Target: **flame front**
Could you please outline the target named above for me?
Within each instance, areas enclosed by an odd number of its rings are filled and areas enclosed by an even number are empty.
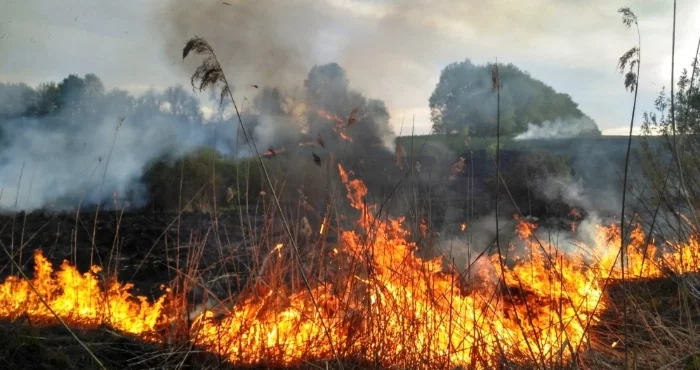
[[[536,224],[520,219],[517,229],[521,241],[508,249],[517,253],[513,261],[507,263],[495,255],[477,260],[464,275],[442,258],[424,259],[417,256],[418,248],[402,225],[403,219],[378,219],[376,206],[365,204],[367,189],[362,181],[350,178],[341,165],[337,168],[346,187],[350,204],[358,213],[358,231],[341,231],[341,242],[329,255],[340,268],[328,280],[291,294],[279,289],[269,289],[262,295],[242,296],[226,316],[218,318],[208,310],[195,319],[189,330],[196,346],[220,354],[236,364],[289,364],[317,359],[344,358],[365,360],[381,365],[408,368],[428,368],[463,365],[473,368],[493,368],[502,358],[540,364],[559,358],[570,360],[589,339],[586,328],[595,323],[607,305],[602,283],[607,277],[618,278],[621,274],[616,257],[621,242],[619,228],[600,226],[595,247],[566,252],[535,237]],[[70,324],[85,326],[108,325],[118,330],[153,340],[160,325],[173,320],[166,309],[173,298],[168,291],[155,304],[129,294],[131,286],[112,283],[103,289],[98,277],[98,267],[82,275],[65,262],[56,274],[42,254],[37,254],[35,274],[31,282],[53,311]],[[698,271],[697,259],[700,243],[695,239],[662,252],[650,245],[647,249],[645,233],[637,226],[631,233],[627,255],[628,277],[643,278],[661,276],[664,268],[680,272]],[[0,317],[13,319],[23,315],[48,321],[54,317],[31,290],[29,281],[10,276],[0,287]],[[275,247],[277,258],[282,258],[282,243]]]
[[[165,294],[154,303],[149,303],[146,297],[134,296],[130,293],[132,285],[119,283],[114,281],[107,283],[105,288],[98,277],[99,267],[93,266],[89,272],[82,274],[65,261],[58,272],[54,273],[51,263],[38,251],[34,258],[35,265],[34,276],[31,281],[23,280],[15,276],[10,276],[0,287],[0,318],[15,319],[24,315],[37,322],[52,322],[55,318],[54,313],[70,324],[89,328],[106,325],[120,331],[141,336],[147,339],[155,339],[155,332],[161,324],[169,319],[165,307],[166,301],[171,298],[170,291],[166,289]],[[35,293],[31,286],[39,293],[44,302]]]

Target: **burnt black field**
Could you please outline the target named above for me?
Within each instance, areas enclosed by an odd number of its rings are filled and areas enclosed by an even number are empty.
[[[137,212],[106,211],[97,213],[83,213],[76,217],[75,213],[52,213],[36,212],[0,216],[0,240],[8,250],[13,250],[25,272],[31,275],[33,267],[32,255],[39,249],[57,266],[62,260],[75,261],[80,272],[87,271],[92,264],[101,266],[110,273],[116,272],[119,280],[134,282],[134,293],[151,297],[162,295],[159,286],[173,281],[177,276],[174,269],[178,262],[183,265],[191,253],[198,247],[206,245],[198,267],[212,274],[241,274],[241,284],[244,280],[245,269],[234,262],[246,260],[245,250],[238,247],[242,238],[240,231],[240,218],[237,213],[219,214],[215,222],[212,214],[191,212],[180,214],[167,212],[159,213],[142,210]],[[11,264],[4,253],[0,258],[3,280],[11,271]],[[220,262],[219,245],[224,253],[241,257],[225,263]]]

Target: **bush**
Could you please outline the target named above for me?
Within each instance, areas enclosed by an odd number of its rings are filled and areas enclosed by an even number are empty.
[[[161,158],[150,165],[145,172],[143,180],[150,194],[150,207],[160,210],[176,210],[180,208],[184,210],[209,211],[215,208],[222,210],[235,207],[245,202],[244,196],[257,196],[263,188],[262,178],[256,165],[247,159],[239,160],[223,157],[211,149],[203,149],[178,159]]]

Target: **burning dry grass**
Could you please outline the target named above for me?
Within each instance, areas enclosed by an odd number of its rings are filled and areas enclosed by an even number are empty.
[[[107,327],[161,347],[199,348],[214,353],[238,366],[297,366],[314,362],[339,366],[342,360],[363,363],[362,367],[433,368],[494,368],[499,366],[541,368],[586,367],[592,368],[617,367],[624,344],[619,316],[620,296],[634,297],[628,308],[631,331],[626,343],[640,365],[651,366],[684,362],[696,347],[696,330],[692,324],[698,296],[691,273],[700,271],[697,256],[700,244],[694,237],[682,245],[666,243],[667,251],[645,246],[646,237],[639,227],[632,231],[629,240],[626,278],[639,282],[676,275],[677,280],[665,280],[669,287],[646,288],[644,296],[634,284],[617,283],[621,275],[616,257],[621,241],[617,227],[599,227],[595,245],[568,252],[535,237],[537,225],[522,220],[516,228],[521,239],[511,246],[507,261],[485,251],[465,272],[449,264],[449,255],[427,260],[416,257],[419,246],[412,242],[400,219],[377,219],[377,207],[364,203],[367,187],[339,166],[340,178],[345,185],[349,202],[358,214],[356,227],[339,231],[340,243],[315,252],[317,266],[305,272],[314,278],[309,290],[294,282],[295,269],[289,244],[275,241],[248,287],[216,310],[205,310],[189,316],[183,296],[165,288],[161,297],[154,302],[130,294],[131,285],[104,279],[98,267],[82,274],[65,261],[56,272],[40,252],[35,255],[35,271],[31,281],[12,276],[0,286],[0,317],[10,320],[27,319],[34,324],[56,323],[54,313],[72,327],[93,328]]]

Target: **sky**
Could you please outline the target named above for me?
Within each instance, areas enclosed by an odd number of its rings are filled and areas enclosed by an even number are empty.
[[[673,2],[652,0],[522,0],[482,0],[226,0],[137,0],[103,1],[75,0],[0,0],[0,81],[36,84],[47,81],[58,81],[70,74],[96,73],[108,88],[123,88],[135,93],[177,85],[187,85],[194,66],[181,60],[182,47],[188,38],[197,34],[211,41],[226,71],[237,81],[236,97],[242,99],[255,93],[246,84],[294,86],[300,85],[311,66],[336,61],[347,71],[351,86],[370,97],[384,100],[389,108],[395,133],[428,133],[430,128],[428,100],[445,65],[468,58],[478,64],[495,61],[512,63],[561,92],[568,93],[584,112],[593,118],[605,134],[624,134],[628,132],[633,96],[623,88],[623,77],[615,70],[619,56],[637,43],[637,33],[623,25],[616,9],[628,5],[640,18],[642,63],[637,126],[644,111],[653,110],[653,101],[662,87],[670,85],[671,47]],[[677,0],[676,75],[690,65],[700,37],[700,2],[696,0]]]

